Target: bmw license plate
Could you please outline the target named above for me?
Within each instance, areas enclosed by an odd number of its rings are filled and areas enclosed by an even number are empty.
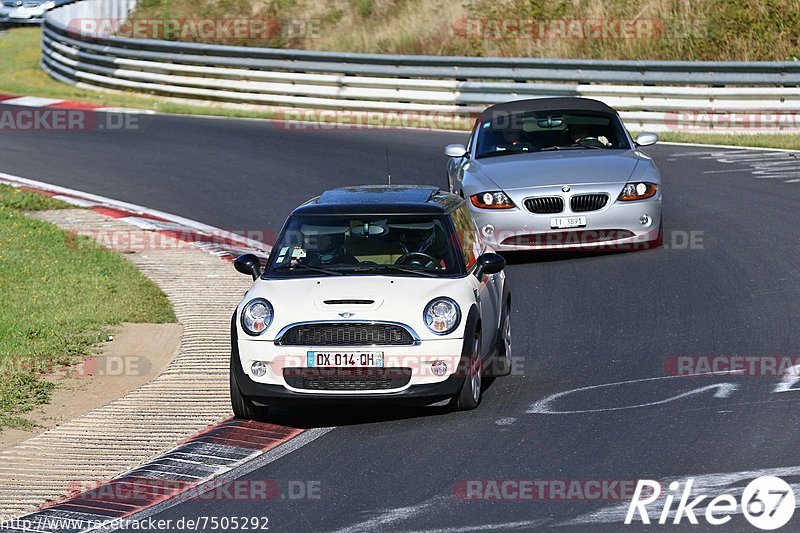
[[[323,352],[309,351],[307,354],[307,367],[383,367],[384,361],[384,356],[383,352]]]
[[[573,217],[563,217],[551,218],[550,224],[552,229],[562,229],[584,227],[587,225],[587,218],[584,216],[577,216]]]

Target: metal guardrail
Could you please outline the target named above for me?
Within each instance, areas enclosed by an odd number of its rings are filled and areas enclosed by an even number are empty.
[[[169,96],[227,102],[301,108],[471,116],[491,104],[517,99],[547,96],[584,96],[599,99],[617,109],[630,129],[736,129],[778,131],[800,128],[800,62],[759,62],[612,61],[363,54],[227,46],[127,38],[110,35],[88,35],[79,31],[81,19],[122,20],[136,4],[135,0],[87,0],[53,10],[44,18],[41,67],[59,81],[85,86],[129,90]]]

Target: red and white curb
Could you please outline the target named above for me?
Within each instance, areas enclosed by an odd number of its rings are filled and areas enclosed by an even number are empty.
[[[0,533],[78,533],[127,529],[125,525],[142,520],[188,500],[231,499],[243,498],[266,503],[284,498],[276,480],[249,481],[245,489],[225,487],[232,481],[268,464],[329,432],[333,428],[315,428],[307,430],[257,422],[229,419],[190,438],[184,443],[146,463],[107,482],[70,496],[39,511],[0,525]]]
[[[179,240],[230,261],[242,253],[254,253],[262,258],[268,255],[271,247],[262,242],[186,218],[141,206],[42,182],[0,172],[0,183],[40,193],[77,206],[88,208],[101,214],[115,218],[141,229],[153,231]]]
[[[87,111],[136,113],[143,114],[152,114],[152,111],[126,108],[111,107],[61,99],[31,96],[22,96],[7,94],[0,94],[0,104],[20,107],[33,108],[83,110]]]
[[[191,498],[202,498],[204,494],[267,464],[328,432],[333,428],[306,429],[267,423],[227,419],[204,430],[168,451],[104,483],[89,487],[77,479],[66,497],[42,505],[38,511],[0,523],[0,532],[77,532],[119,529],[121,520],[137,521]],[[268,253],[269,247],[259,242],[188,219],[136,205],[0,172],[0,183],[35,191],[129,223],[143,229],[164,233],[172,237],[185,234],[202,250],[227,260],[241,252]],[[260,496],[265,499],[282,497],[273,481]],[[209,243],[197,239],[199,234],[214,237]]]

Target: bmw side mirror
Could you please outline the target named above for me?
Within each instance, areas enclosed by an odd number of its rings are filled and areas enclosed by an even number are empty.
[[[462,144],[451,144],[446,146],[444,152],[446,156],[453,158],[457,158],[464,157],[467,153],[466,147]]]
[[[237,257],[234,262],[234,266],[237,271],[243,274],[252,275],[254,281],[258,279],[261,275],[261,266],[259,258],[253,254],[244,254]]]
[[[638,146],[648,146],[656,144],[659,139],[657,133],[647,132],[643,132],[638,134],[634,142]]]
[[[480,280],[485,275],[492,275],[500,272],[506,267],[506,262],[503,257],[495,253],[485,253],[477,258],[477,267],[475,273]]]

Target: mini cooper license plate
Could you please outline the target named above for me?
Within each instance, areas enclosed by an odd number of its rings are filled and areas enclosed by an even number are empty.
[[[576,216],[574,217],[563,217],[551,218],[550,224],[552,229],[565,229],[570,228],[585,227],[587,224],[587,218],[584,216]]]
[[[383,352],[321,352],[309,351],[307,354],[307,367],[383,367],[384,361],[384,356]]]

